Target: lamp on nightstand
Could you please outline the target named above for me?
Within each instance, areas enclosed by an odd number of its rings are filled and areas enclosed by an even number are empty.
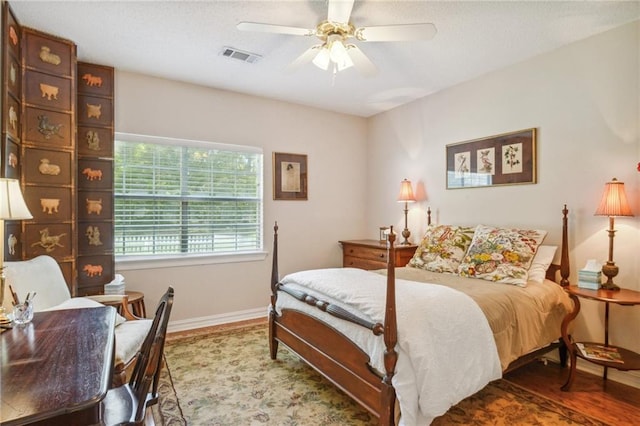
[[[408,214],[408,203],[417,201],[414,196],[410,180],[404,179],[401,183],[401,189],[400,193],[398,197],[398,202],[405,202],[404,215],[405,223],[405,227],[402,233],[404,240],[401,244],[404,245],[409,245],[411,244],[408,239],[410,235],[410,232],[408,228],[407,216]]]
[[[615,234],[614,221],[614,216],[634,216],[628,203],[624,188],[624,183],[618,181],[615,177],[611,181],[605,184],[605,189],[600,204],[594,215],[609,217],[609,227],[608,231],[609,239],[609,244],[608,259],[606,263],[602,268],[602,272],[607,278],[606,283],[602,284],[599,288],[609,290],[619,290],[620,288],[613,282],[613,278],[618,275],[619,269],[615,264],[613,260],[613,243]]]
[[[14,220],[31,219],[32,216],[25,203],[20,187],[19,181],[15,179],[0,178],[0,323],[5,323],[9,321],[4,311],[5,280],[4,267],[4,248],[7,243],[4,237],[5,225],[4,220]]]

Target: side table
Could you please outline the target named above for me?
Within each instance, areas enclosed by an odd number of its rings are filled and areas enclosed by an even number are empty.
[[[379,269],[383,269],[387,267],[387,243],[376,240],[344,240],[338,242],[342,245],[343,251],[343,267],[353,267],[368,270]],[[404,267],[412,258],[418,246],[413,244],[407,245],[397,244],[395,247],[395,267]]]
[[[144,293],[136,291],[124,291],[127,296],[128,303],[131,307],[131,313],[140,318],[146,318],[146,309],[144,301]],[[105,305],[117,307],[121,304],[122,295],[93,295],[95,296],[90,296],[90,298]]]
[[[564,318],[561,328],[562,337],[570,353],[571,361],[569,375],[566,382],[561,389],[565,391],[569,391],[574,380],[577,357],[604,367],[603,380],[607,379],[608,368],[614,368],[621,371],[640,370],[640,354],[621,347],[609,345],[609,305],[612,303],[624,306],[640,305],[640,292],[626,289],[615,291],[601,289],[597,290],[584,289],[577,286],[569,286],[564,288],[574,303],[574,310]],[[568,325],[576,318],[580,310],[580,302],[579,297],[605,303],[604,342],[572,342],[567,332]],[[589,345],[602,345],[616,351],[619,355],[622,362],[610,361],[585,356],[578,347],[578,343]]]

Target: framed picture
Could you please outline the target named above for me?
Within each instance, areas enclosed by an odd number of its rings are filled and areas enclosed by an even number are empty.
[[[273,196],[274,200],[307,200],[307,181],[308,177],[307,160],[307,156],[302,154],[294,154],[273,152]]]
[[[387,236],[389,232],[390,228],[385,226],[386,227],[379,227],[379,242],[382,243],[386,243],[387,239]]]
[[[519,184],[531,184],[536,183],[536,128],[531,128],[514,132],[452,144],[446,146],[447,189],[454,189]]]

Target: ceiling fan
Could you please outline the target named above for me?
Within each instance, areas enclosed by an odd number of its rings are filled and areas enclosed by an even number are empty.
[[[262,23],[246,22],[241,22],[236,25],[239,30],[303,36],[315,36],[322,42],[311,47],[304,52],[289,65],[288,69],[294,69],[310,62],[324,70],[331,70],[334,74],[352,66],[365,76],[374,76],[377,72],[377,68],[357,46],[349,42],[352,38],[360,42],[380,42],[426,40],[433,38],[437,31],[435,25],[427,23],[357,27],[349,22],[352,9],[355,0],[328,0],[328,10],[327,19],[319,23],[315,28],[311,29]]]

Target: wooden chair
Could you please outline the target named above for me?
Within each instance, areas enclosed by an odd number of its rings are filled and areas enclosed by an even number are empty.
[[[107,426],[118,425],[144,425],[146,409],[158,401],[157,389],[159,377],[163,359],[163,352],[167,327],[173,302],[174,290],[170,286],[161,299],[156,310],[151,328],[138,354],[132,376],[127,384],[109,390],[103,402],[103,424]]]

